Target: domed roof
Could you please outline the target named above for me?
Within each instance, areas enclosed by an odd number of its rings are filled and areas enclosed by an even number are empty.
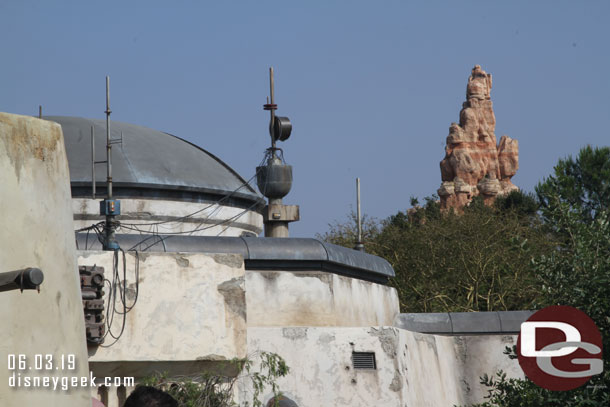
[[[231,194],[228,205],[247,206],[263,204],[263,197],[229,166],[207,151],[187,141],[172,135],[144,127],[120,122],[110,121],[110,136],[114,141],[122,138],[122,142],[113,145],[112,154],[113,195],[120,198],[141,196],[166,197],[179,200],[214,201]],[[106,121],[102,119],[90,119],[74,117],[48,116],[43,119],[57,122],[62,126],[69,165],[73,197],[91,197],[91,127],[94,126],[96,161],[103,161],[106,157]],[[106,166],[99,163],[96,167],[96,182],[99,193],[105,191],[106,179]]]

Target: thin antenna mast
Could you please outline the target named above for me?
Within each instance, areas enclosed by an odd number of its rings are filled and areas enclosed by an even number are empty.
[[[356,178],[357,201],[357,241],[354,249],[360,251],[364,251],[364,245],[362,241],[362,232],[361,215],[361,211],[360,188],[360,178]]]
[[[107,171],[107,198],[100,202],[100,215],[106,216],[105,227],[105,233],[104,250],[117,250],[120,248],[115,238],[116,223],[115,217],[120,214],[120,201],[113,199],[112,180],[112,144],[117,142],[117,140],[111,140],[110,135],[109,120],[111,112],[110,107],[110,83],[109,76],[106,76],[106,140],[106,149],[107,155],[106,159]],[[94,143],[92,129],[92,146]],[[91,153],[94,154],[94,146]],[[95,184],[93,187],[95,192]],[[95,162],[93,157],[94,165]]]
[[[95,166],[96,162],[95,161],[95,134],[94,127],[92,124],[91,129],[91,160],[92,182],[92,199],[96,199],[96,187]]]
[[[269,67],[270,87],[270,106],[269,104],[270,117],[269,132],[271,139],[272,143],[271,147],[272,149],[272,153],[275,154],[276,144],[276,137],[274,137],[275,112],[276,108],[277,110],[277,105],[275,104],[274,93],[274,74],[273,67]]]
[[[110,138],[109,121],[110,116],[111,112],[110,107],[110,94],[109,90],[110,84],[109,76],[106,76],[106,112],[105,110],[106,117],[106,121],[107,155],[107,198],[108,200],[112,199],[112,161],[112,146]]]

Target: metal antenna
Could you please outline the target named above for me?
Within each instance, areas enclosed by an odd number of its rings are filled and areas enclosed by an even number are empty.
[[[276,142],[273,132],[273,130],[275,119],[275,109],[277,109],[277,105],[275,105],[274,96],[274,74],[273,67],[269,67],[270,83],[270,118],[269,131],[272,143],[273,154],[274,152],[275,154]]]
[[[360,188],[360,178],[356,178],[357,201],[357,231],[358,235],[356,244],[354,249],[360,251],[364,251],[364,246],[362,242],[362,232],[361,215],[361,211]]]
[[[106,76],[106,140],[106,149],[107,155],[106,159],[107,171],[107,198],[100,202],[100,215],[106,215],[105,228],[105,235],[104,250],[117,250],[120,248],[115,239],[115,234],[116,226],[115,217],[120,214],[120,201],[113,199],[112,180],[112,144],[118,142],[115,140],[111,140],[110,135],[109,120],[111,112],[110,105],[110,83],[109,76]],[[92,146],[94,145],[93,135],[92,137]],[[94,146],[91,153],[94,154]],[[92,160],[95,163],[93,156]]]
[[[96,187],[95,166],[96,163],[95,158],[95,134],[94,127],[92,124],[91,129],[91,160],[92,182],[92,199],[96,199]]]
[[[110,83],[109,76],[106,76],[106,120],[107,152],[107,197],[109,200],[112,199],[112,161],[111,163],[112,155],[112,146],[110,138],[109,121],[110,116],[111,112],[110,107],[110,95],[109,91]]]
[[[269,67],[269,96],[271,97],[271,101],[267,97],[267,104],[264,105],[264,109],[269,111],[270,118],[269,123],[269,135],[271,138],[271,158],[275,157],[275,141],[276,137],[274,136],[275,116],[275,110],[277,109],[277,105],[275,103],[275,97],[273,77],[273,67]]]

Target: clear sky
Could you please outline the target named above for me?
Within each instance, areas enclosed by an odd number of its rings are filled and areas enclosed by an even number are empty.
[[[268,66],[275,68],[277,113],[290,117],[294,127],[292,137],[282,145],[287,162],[293,166],[294,186],[284,203],[301,205],[301,221],[291,225],[291,236],[312,236],[326,231],[328,222],[343,220],[355,204],[355,177],[362,179],[363,212],[381,219],[409,207],[409,198],[430,195],[440,186],[439,161],[443,158],[445,141],[451,122],[457,122],[471,68],[477,63],[494,76],[492,95],[497,122],[496,137],[506,134],[520,142],[520,168],[512,182],[530,192],[538,181],[550,173],[558,158],[576,154],[583,145],[610,146],[610,2],[606,1],[149,1],[52,1],[0,0],[0,111],[35,116],[41,104],[45,114],[103,118],[105,75],[111,75],[112,119],[146,126],[180,136],[214,153],[248,180],[268,147],[268,112],[261,110],[268,92]]]

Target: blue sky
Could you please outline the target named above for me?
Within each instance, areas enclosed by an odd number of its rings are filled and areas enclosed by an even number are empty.
[[[326,231],[328,222],[343,220],[355,204],[355,177],[362,179],[363,212],[381,219],[409,207],[409,198],[433,194],[440,184],[439,161],[443,158],[445,140],[451,122],[457,122],[470,69],[477,63],[494,76],[492,95],[497,122],[496,137],[505,134],[520,141],[520,168],[512,182],[530,192],[538,181],[550,173],[558,158],[576,154],[583,145],[610,145],[610,1],[306,1],[170,1],[0,1],[0,111],[36,115],[40,104],[45,114],[103,118],[105,75],[111,75],[112,119],[146,126],[183,137],[216,154],[248,180],[268,146],[268,113],[261,109],[268,92],[268,66],[275,68],[277,113],[290,117],[294,127],[292,137],[282,145],[287,162],[294,166],[294,187],[284,202],[301,206],[301,221],[291,225],[291,236],[309,236]]]

